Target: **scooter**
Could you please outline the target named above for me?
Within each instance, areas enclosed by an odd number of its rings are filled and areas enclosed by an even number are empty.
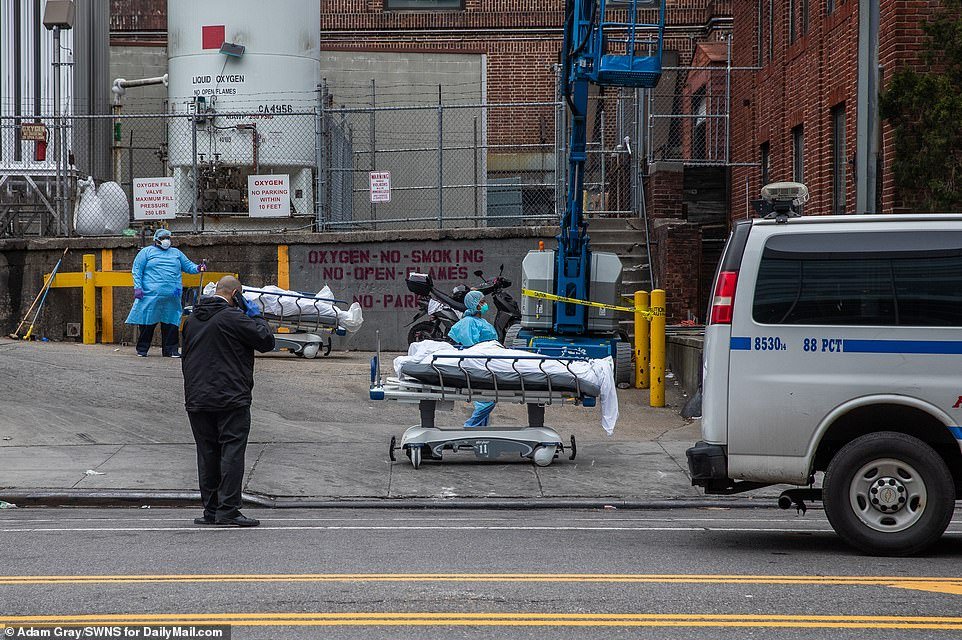
[[[408,290],[422,297],[418,312],[407,326],[409,327],[408,338],[409,343],[425,340],[450,341],[447,335],[449,330],[463,315],[465,308],[463,301],[466,294],[473,289],[479,290],[493,301],[496,311],[494,325],[500,339],[503,343],[506,334],[511,326],[520,322],[521,316],[519,305],[507,290],[512,285],[511,281],[503,277],[504,264],[502,264],[498,275],[492,279],[485,279],[482,270],[476,270],[473,274],[483,280],[472,288],[462,284],[454,287],[450,295],[446,294],[435,287],[430,274],[410,273],[405,280]]]

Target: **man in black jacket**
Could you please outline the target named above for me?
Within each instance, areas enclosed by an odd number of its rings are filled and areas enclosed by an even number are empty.
[[[194,524],[250,527],[259,525],[259,520],[243,516],[240,511],[245,454],[251,423],[250,407],[252,399],[254,351],[267,352],[274,349],[274,337],[257,304],[244,300],[240,280],[226,275],[217,282],[215,296],[202,299],[184,325],[182,341],[182,367],[185,385],[185,405],[196,444],[200,489],[204,507],[204,516],[194,520]]]

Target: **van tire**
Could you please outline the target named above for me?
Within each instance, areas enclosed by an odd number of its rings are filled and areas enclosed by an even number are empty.
[[[952,518],[955,504],[955,490],[953,478],[944,460],[926,442],[899,432],[877,432],[862,436],[845,445],[832,459],[826,472],[823,487],[824,508],[830,524],[841,538],[866,554],[884,556],[905,556],[919,554],[939,540]],[[881,504],[882,511],[863,500],[875,487],[876,482],[898,488],[899,493],[890,495],[909,497],[909,502],[899,506],[898,513],[884,514],[885,504]],[[879,530],[888,526],[892,526],[892,531]],[[925,498],[913,500],[912,495]],[[877,493],[874,502],[883,495]]]

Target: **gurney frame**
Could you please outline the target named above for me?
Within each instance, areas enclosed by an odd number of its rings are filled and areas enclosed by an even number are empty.
[[[570,435],[570,445],[566,445],[555,430],[544,425],[545,407],[554,404],[571,404],[589,407],[596,405],[596,398],[582,392],[578,379],[571,370],[571,363],[589,359],[582,356],[553,357],[535,353],[525,356],[482,356],[436,355],[432,357],[432,367],[438,375],[438,385],[393,377],[383,379],[380,370],[380,347],[371,361],[371,378],[370,397],[374,400],[392,400],[419,405],[421,423],[405,430],[399,445],[396,437],[392,437],[389,452],[391,461],[396,461],[395,451],[402,450],[417,470],[424,459],[440,460],[444,450],[458,451],[472,450],[478,459],[493,459],[504,453],[516,453],[540,466],[546,466],[566,450],[570,450],[569,459],[574,460],[578,452],[575,437]],[[452,409],[454,400],[466,402],[479,401],[507,402],[525,404],[528,412],[528,427],[440,428],[436,426],[436,412],[439,407]],[[552,388],[550,376],[543,370],[543,362],[562,361],[575,381],[576,391]],[[479,389],[472,386],[470,377],[462,365],[466,359],[483,359],[493,382],[494,389]],[[525,360],[537,360],[546,380],[547,390],[525,388],[524,376],[517,370],[517,364]],[[489,366],[494,360],[509,360],[518,377],[520,389],[499,389],[497,379]],[[456,360],[463,379],[458,381],[456,376],[444,375],[437,363],[445,359]]]
[[[281,293],[247,288],[244,293],[258,293],[256,301],[263,311],[266,307],[263,296],[272,296],[279,299],[277,303],[284,307],[291,298],[297,307],[297,313],[289,315],[271,314],[264,312],[263,316],[274,332],[275,344],[275,351],[287,350],[299,357],[312,359],[320,353],[327,357],[332,351],[332,335],[345,335],[346,331],[337,325],[336,312],[332,320],[331,314],[322,315],[319,303],[327,307],[338,303],[347,305],[347,301],[325,298],[319,298],[309,293]],[[315,309],[315,313],[301,309],[300,300],[309,300]]]

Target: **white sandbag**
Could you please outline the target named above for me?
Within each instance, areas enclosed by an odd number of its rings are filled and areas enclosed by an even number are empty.
[[[427,340],[413,343],[409,346],[408,355],[395,358],[394,367],[397,376],[402,377],[401,370],[405,364],[430,364],[434,355],[455,355],[465,358],[458,361],[460,368],[477,371],[481,375],[489,372],[511,374],[519,372],[559,374],[572,374],[580,380],[596,385],[600,390],[601,423],[605,431],[611,436],[619,416],[618,401],[614,378],[614,365],[611,357],[576,362],[524,360],[515,361],[508,359],[485,360],[483,356],[532,356],[531,352],[505,348],[496,341],[483,342],[465,349],[458,349],[445,342]]]

